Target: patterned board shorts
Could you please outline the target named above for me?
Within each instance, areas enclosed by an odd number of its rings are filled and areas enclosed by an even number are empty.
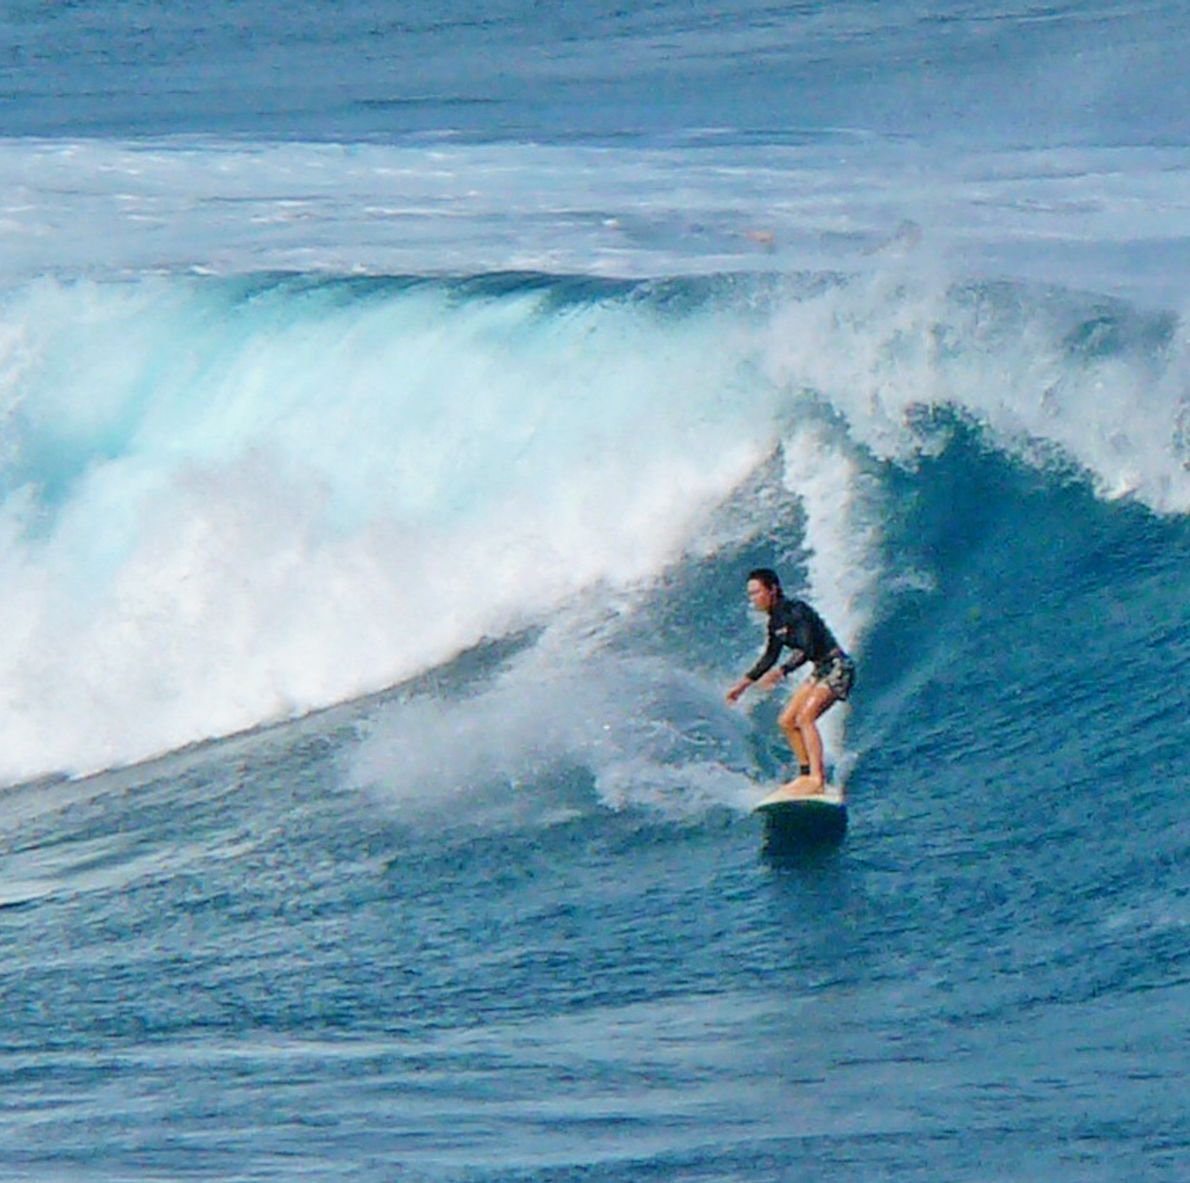
[[[839,700],[847,701],[853,686],[855,678],[855,665],[853,660],[844,653],[835,653],[814,666],[813,679],[828,686]]]

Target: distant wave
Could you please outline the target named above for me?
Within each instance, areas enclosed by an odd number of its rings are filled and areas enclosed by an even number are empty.
[[[483,143],[447,130],[388,143],[329,143],[181,136],[159,140],[0,140],[0,187],[14,196],[0,214],[0,283],[9,287],[41,277],[138,278],[146,274],[250,275],[275,270],[324,275],[471,275],[499,270],[638,279],[737,272],[882,274],[894,266],[907,276],[1006,279],[1111,293],[1151,306],[1181,311],[1187,299],[1190,151],[1179,145],[980,148],[930,145],[856,129],[774,130],[759,137],[727,127],[682,130],[658,143]]]

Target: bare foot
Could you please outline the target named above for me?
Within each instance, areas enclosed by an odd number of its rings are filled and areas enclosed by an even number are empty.
[[[822,796],[826,793],[823,781],[810,776],[800,776],[783,787],[791,797],[809,797]]]

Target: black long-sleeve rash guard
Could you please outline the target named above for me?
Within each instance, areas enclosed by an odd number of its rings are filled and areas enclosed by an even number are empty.
[[[839,649],[837,641],[818,613],[804,601],[782,597],[769,612],[767,646],[759,659],[746,676],[750,681],[757,681],[775,664],[783,647],[792,649],[792,656],[781,668],[786,675],[808,661],[818,664]]]

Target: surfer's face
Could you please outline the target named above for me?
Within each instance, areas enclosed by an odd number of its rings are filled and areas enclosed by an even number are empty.
[[[747,582],[747,590],[750,601],[756,610],[766,613],[770,611],[776,599],[776,590],[768,587],[759,580],[754,579]]]

